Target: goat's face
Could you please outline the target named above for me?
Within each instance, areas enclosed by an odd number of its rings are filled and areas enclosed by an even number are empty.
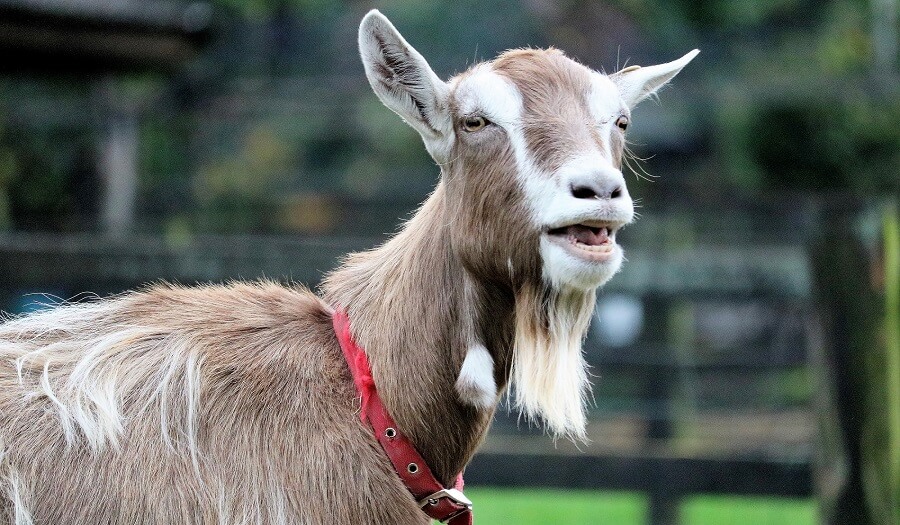
[[[645,68],[629,68],[609,77],[570,60],[557,50],[520,50],[505,53],[492,62],[479,64],[448,82],[441,82],[425,61],[381,14],[373,10],[361,22],[359,37],[360,50],[369,81],[381,100],[420,133],[430,154],[442,168],[451,224],[450,243],[470,272],[492,280],[538,279],[555,288],[592,289],[604,283],[619,269],[624,255],[616,242],[616,232],[634,218],[633,206],[621,170],[630,109],[671,79],[695,56],[695,51],[674,62]]]

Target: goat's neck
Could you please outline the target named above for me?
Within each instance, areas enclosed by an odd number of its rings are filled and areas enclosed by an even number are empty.
[[[499,389],[505,387],[509,371],[514,327],[513,292],[475,283],[451,253],[443,186],[439,185],[435,192],[399,234],[379,248],[351,256],[343,266],[328,276],[323,286],[326,300],[348,311],[355,337],[368,354],[379,393],[401,430],[409,435],[440,481],[448,484],[471,457],[487,431],[495,406],[478,409],[461,402],[454,386],[468,348],[476,341],[487,346],[495,363],[494,376]],[[478,312],[490,312],[489,326],[478,319]]]

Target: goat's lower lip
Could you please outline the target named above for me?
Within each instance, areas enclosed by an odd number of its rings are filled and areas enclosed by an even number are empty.
[[[549,240],[561,246],[573,256],[593,262],[604,262],[610,259],[616,251],[615,235],[617,227],[604,225],[596,225],[576,224],[563,227],[549,229],[545,233]]]

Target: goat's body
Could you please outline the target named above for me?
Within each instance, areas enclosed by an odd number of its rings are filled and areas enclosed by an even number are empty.
[[[358,399],[332,329],[328,307],[308,291],[269,284],[192,288],[159,287],[109,300],[63,307],[0,324],[0,522],[19,524],[211,524],[422,523],[423,517],[358,416]]]
[[[433,194],[399,234],[379,248],[351,256],[324,280],[321,299],[305,290],[268,283],[186,288],[164,286],[92,303],[65,306],[0,324],[0,520],[17,525],[333,524],[374,525],[428,523],[359,414],[359,400],[331,324],[331,306],[347,310],[356,341],[364,347],[384,406],[430,467],[437,480],[448,486],[471,458],[486,433],[500,397],[513,377],[516,403],[528,417],[541,417],[556,435],[584,436],[588,378],[580,345],[593,312],[595,290],[618,270],[623,258],[614,233],[633,219],[633,206],[620,170],[629,108],[669,80],[696,52],[671,63],[619,72],[614,81],[551,50],[512,51],[443,83],[383,16],[372,11],[360,26],[360,48],[370,84],[382,100],[418,131],[443,174]]]

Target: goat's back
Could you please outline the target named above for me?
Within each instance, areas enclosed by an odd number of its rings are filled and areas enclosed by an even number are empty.
[[[15,524],[380,523],[406,516],[402,522],[419,523],[421,516],[358,417],[358,400],[333,332],[328,307],[308,291],[266,283],[192,288],[161,286],[111,299],[60,307],[0,324],[0,520]]]

